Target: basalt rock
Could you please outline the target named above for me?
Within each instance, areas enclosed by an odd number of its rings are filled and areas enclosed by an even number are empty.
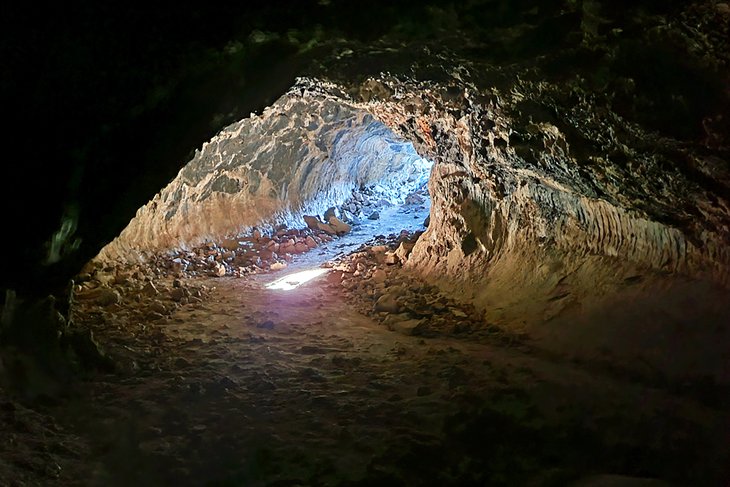
[[[229,126],[202,147],[171,183],[140,210],[121,235],[101,251],[99,258],[104,261],[115,260],[126,261],[142,259],[152,251],[198,245],[204,241],[223,238],[227,235],[245,233],[254,226],[268,227],[283,223],[297,226],[303,215],[320,215],[332,206],[341,204],[350,196],[353,189],[387,180],[390,188],[396,188],[391,197],[405,197],[427,178],[430,165],[417,154],[410,143],[397,136],[381,121],[355,104],[343,102],[344,93],[340,87],[320,81],[307,80],[283,96],[260,116],[246,119]],[[337,230],[320,223],[317,228],[335,234]],[[339,96],[330,96],[321,89],[334,90]]]

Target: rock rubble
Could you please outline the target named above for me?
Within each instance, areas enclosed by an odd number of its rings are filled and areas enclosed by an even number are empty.
[[[423,232],[404,232],[381,236],[361,246],[359,250],[332,263],[333,272],[329,278],[333,288],[342,288],[352,303],[364,314],[372,317],[391,330],[397,333],[427,337],[442,336],[467,336],[471,339],[497,339],[511,343],[520,343],[526,336],[514,330],[509,331],[485,321],[483,313],[469,303],[461,302],[404,268],[412,249]]]

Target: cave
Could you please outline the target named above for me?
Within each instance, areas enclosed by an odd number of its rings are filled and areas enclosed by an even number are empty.
[[[341,0],[307,0],[289,6],[282,3],[202,6],[172,11],[163,7],[55,6],[40,14],[29,6],[9,7],[3,21],[3,105],[7,110],[4,225],[0,298],[0,485],[203,485],[280,486],[459,485],[600,486],[727,485],[730,480],[730,85],[730,7],[724,2],[566,0],[380,1],[357,7]]]

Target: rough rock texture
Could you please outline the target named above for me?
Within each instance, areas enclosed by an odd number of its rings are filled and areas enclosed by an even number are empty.
[[[143,255],[144,251],[186,247],[229,234],[240,234],[255,225],[279,223],[300,223],[303,214],[323,214],[326,209],[347,199],[353,188],[382,182],[386,186],[399,189],[391,197],[402,199],[428,176],[429,163],[416,154],[411,144],[397,137],[383,124],[366,111],[322,93],[309,93],[303,83],[283,96],[260,116],[243,120],[226,128],[203,147],[170,184],[140,210],[121,236],[101,252],[102,260],[112,257],[124,259]]]
[[[384,180],[395,187],[419,174],[410,164],[422,161],[367,110],[413,143],[422,155],[437,161],[429,183],[434,206],[430,228],[416,249],[412,265],[429,274],[469,277],[469,283],[506,272],[518,287],[522,284],[514,273],[517,260],[532,275],[534,262],[562,261],[549,269],[556,283],[587,262],[610,258],[639,267],[704,278],[727,286],[730,259],[727,203],[690,178],[690,170],[704,171],[715,180],[723,180],[722,167],[712,166],[713,158],[696,156],[669,147],[666,154],[657,154],[638,145],[645,142],[614,113],[601,118],[581,106],[589,102],[578,98],[572,106],[556,106],[559,87],[543,83],[518,82],[507,92],[457,80],[446,86],[431,82],[406,82],[391,78],[365,82],[363,90],[375,87],[393,95],[382,101],[355,102],[334,86],[305,78],[260,117],[249,118],[224,130],[201,150],[169,186],[142,209],[121,236],[101,253],[102,257],[124,256],[124,251],[162,249],[241,230],[263,222],[286,221],[303,212],[321,213],[334,201],[342,201],[354,186]],[[548,113],[565,110],[564,121]],[[544,122],[526,110],[543,114]],[[605,265],[615,269],[615,262],[609,259]]]
[[[407,268],[474,302],[487,320],[585,346],[594,339],[631,357],[650,351],[663,365],[681,369],[694,361],[662,335],[674,328],[696,330],[698,349],[716,333],[726,334],[727,289],[730,284],[730,185],[727,124],[722,112],[729,106],[727,58],[707,35],[726,29],[727,16],[703,3],[656,16],[637,9],[630,18],[616,17],[597,1],[525,15],[525,22],[503,29],[500,39],[469,38],[461,42],[421,43],[390,49],[386,41],[374,46],[337,47],[265,112],[228,127],[205,146],[168,186],[140,211],[120,237],[101,252],[100,259],[133,260],[147,251],[189,246],[206,239],[238,234],[257,224],[295,221],[304,213],[318,214],[341,201],[353,186],[379,182],[390,189],[418,177],[419,170],[407,171],[420,155],[434,162],[429,184],[432,201],[430,224],[408,258]],[[720,350],[701,367],[728,379]],[[508,64],[502,57],[509,41],[517,44]],[[540,45],[549,32],[561,32],[562,37]],[[561,327],[577,325],[583,331],[572,333]]]

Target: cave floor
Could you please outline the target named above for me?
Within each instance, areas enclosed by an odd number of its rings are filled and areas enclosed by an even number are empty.
[[[447,336],[428,338],[398,334],[357,311],[332,272],[289,292],[265,290],[260,280],[202,278],[192,279],[208,288],[204,301],[177,308],[170,318],[141,325],[126,321],[123,307],[106,316],[88,309],[86,317],[98,340],[124,369],[114,374],[96,374],[76,383],[63,399],[47,409],[66,432],[73,433],[80,445],[73,454],[56,454],[61,485],[565,485],[578,478],[599,473],[654,477],[682,484],[715,485],[728,472],[724,462],[728,413],[627,378],[601,374],[559,357],[546,357],[523,345]]]

